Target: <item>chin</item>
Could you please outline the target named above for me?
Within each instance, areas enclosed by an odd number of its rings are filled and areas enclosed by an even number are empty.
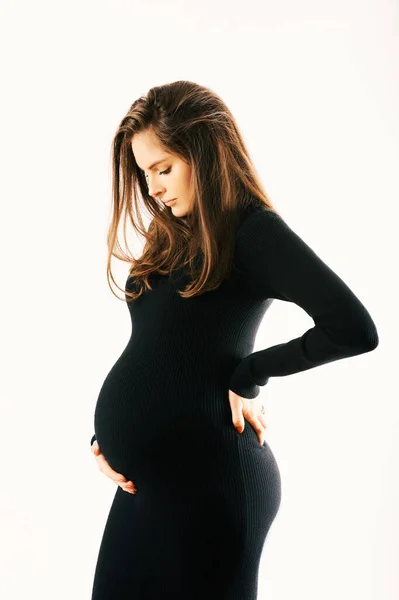
[[[177,216],[182,217],[187,215],[188,214],[188,210],[181,207],[176,207],[178,206],[174,205],[170,207],[174,215],[175,213],[176,215]]]

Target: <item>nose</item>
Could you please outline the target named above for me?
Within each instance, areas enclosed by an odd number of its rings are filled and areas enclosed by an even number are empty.
[[[152,183],[148,182],[148,192],[151,197],[156,198],[159,196],[161,196],[164,194],[165,190],[164,186],[160,185],[161,184]]]

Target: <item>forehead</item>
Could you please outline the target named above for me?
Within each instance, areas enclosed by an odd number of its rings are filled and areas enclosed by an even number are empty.
[[[171,154],[162,148],[152,134],[148,132],[143,132],[134,135],[131,144],[132,149],[137,165],[143,170],[151,170],[160,163],[171,158]]]

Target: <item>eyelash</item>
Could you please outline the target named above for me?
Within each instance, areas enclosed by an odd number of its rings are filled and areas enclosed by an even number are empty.
[[[165,175],[170,173],[171,169],[171,167],[169,167],[169,168],[161,172],[160,171],[160,175]],[[141,169],[142,174],[145,176],[144,170],[143,172]]]

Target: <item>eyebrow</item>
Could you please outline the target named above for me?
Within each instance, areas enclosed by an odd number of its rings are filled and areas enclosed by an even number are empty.
[[[165,161],[166,159],[167,161],[169,157],[165,157],[160,160],[159,160],[152,164],[149,168],[149,170],[151,170],[157,165]],[[144,170],[139,167],[141,171],[145,171]]]

